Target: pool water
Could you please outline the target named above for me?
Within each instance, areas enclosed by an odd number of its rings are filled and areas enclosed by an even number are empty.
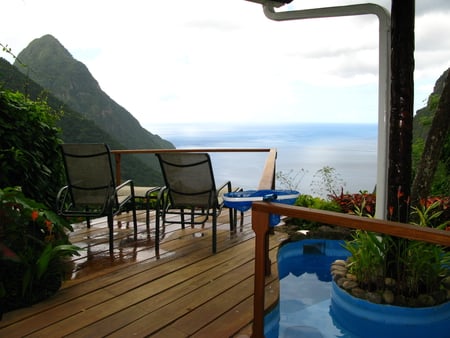
[[[337,259],[346,259],[350,253],[342,247],[343,241],[312,239],[289,243],[281,247],[278,254],[278,266],[280,282],[280,301],[276,308],[265,316],[265,337],[272,338],[304,337],[309,338],[358,338],[337,325],[330,314],[331,275],[330,270],[331,263]]]

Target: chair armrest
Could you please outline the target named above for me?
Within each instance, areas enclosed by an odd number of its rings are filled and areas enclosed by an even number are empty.
[[[64,207],[66,199],[68,192],[68,187],[67,185],[63,187],[58,191],[56,199],[56,210],[58,214],[61,213]]]
[[[231,182],[232,181],[227,181],[218,188],[217,189],[217,195],[221,195],[220,194],[226,187],[227,189],[226,193],[227,192],[231,192],[231,187],[232,189]]]
[[[122,189],[127,186],[130,185],[131,189],[131,190],[133,193],[134,196],[134,184],[132,180],[130,180],[132,179],[128,180],[124,182],[117,186],[116,187],[116,191],[120,191],[118,190]]]

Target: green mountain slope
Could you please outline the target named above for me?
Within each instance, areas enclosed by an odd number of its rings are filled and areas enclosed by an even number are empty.
[[[64,142],[71,143],[95,142],[107,143],[113,149],[122,149],[125,147],[106,132],[97,126],[95,122],[85,117],[69,108],[51,94],[46,91],[40,86],[20,72],[19,70],[4,59],[0,57],[0,88],[22,92],[32,99],[45,98],[48,104],[57,111],[63,111],[63,115],[57,126],[61,129],[61,138]],[[137,184],[159,185],[162,181],[159,169],[154,170],[134,155],[126,155],[126,160],[122,165],[122,176],[125,178],[133,178]]]
[[[110,145],[116,149],[151,149],[174,148],[173,144],[144,129],[132,115],[108,96],[100,87],[98,83],[92,76],[86,66],[73,58],[67,50],[52,35],[46,35],[38,39],[33,40],[16,58],[28,67],[22,67],[18,61],[14,63],[18,70],[44,88],[62,102],[74,112],[78,112],[82,119],[91,121],[114,140],[117,146]],[[134,174],[134,178],[138,184],[159,184],[161,180],[158,163],[153,155],[132,155],[146,164],[146,179],[144,183]],[[69,123],[63,126],[63,140],[67,142],[74,139],[83,140],[88,137],[96,137],[85,129],[79,130],[73,124]],[[129,155],[122,157],[122,161],[128,162]],[[123,173],[125,178],[131,178],[126,176],[128,170]],[[63,120],[70,115],[66,113]]]

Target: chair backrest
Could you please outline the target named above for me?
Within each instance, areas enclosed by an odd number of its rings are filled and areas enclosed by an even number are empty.
[[[168,188],[169,197],[172,207],[192,207],[209,208],[217,206],[216,188],[211,161],[209,154],[205,153],[186,153],[171,152],[167,153],[157,153],[156,156],[158,157],[166,187]]]
[[[115,183],[109,147],[105,144],[62,144],[61,146],[64,162],[69,192],[75,207],[92,206],[99,206],[103,209],[113,205],[115,196]]]

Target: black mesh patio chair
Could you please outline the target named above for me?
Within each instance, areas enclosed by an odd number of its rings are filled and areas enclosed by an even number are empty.
[[[111,255],[113,253],[114,241],[114,231],[113,226],[114,216],[125,210],[124,208],[127,204],[127,209],[132,211],[134,230],[134,240],[137,240],[137,224],[135,204],[135,194],[134,185],[132,180],[128,180],[117,186],[116,187],[111,159],[110,148],[105,144],[62,144],[61,147],[64,163],[67,181],[67,185],[61,188],[57,196],[57,213],[64,216],[86,217],[88,227],[90,227],[90,219],[107,216],[109,232],[109,250]]]
[[[210,157],[208,153],[193,153],[168,152],[155,154],[159,160],[165,184],[159,193],[156,220],[156,240],[155,245],[157,253],[159,253],[160,225],[164,228],[166,224],[178,223],[184,229],[186,224],[193,226],[196,224],[204,224],[211,216],[212,220],[212,250],[215,254],[217,250],[216,237],[217,239],[217,218],[221,211],[223,206],[223,193],[232,192],[231,180],[226,182],[217,189]],[[230,232],[236,232],[236,210],[229,209]]]

